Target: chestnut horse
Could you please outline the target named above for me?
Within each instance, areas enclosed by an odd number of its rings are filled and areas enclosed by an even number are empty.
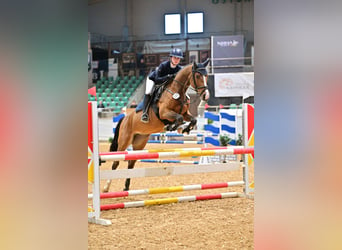
[[[141,122],[142,111],[131,112],[120,120],[115,130],[114,138],[110,147],[110,151],[125,151],[131,144],[134,150],[140,150],[144,148],[151,134],[162,132],[166,130],[171,131],[175,130],[186,121],[190,123],[183,129],[182,133],[190,131],[196,124],[197,120],[189,113],[189,99],[185,93],[189,87],[196,91],[199,96],[204,100],[208,100],[209,96],[209,92],[207,88],[207,74],[206,67],[209,63],[209,59],[204,62],[197,64],[195,62],[186,66],[179,71],[175,77],[154,91],[155,95],[153,102],[148,112],[150,119],[148,123]],[[135,164],[136,160],[128,160],[128,169],[133,169]],[[126,178],[124,191],[129,190],[130,182],[130,178]],[[108,192],[112,180],[108,180],[103,191]],[[119,165],[119,161],[113,161],[112,170],[115,170]]]

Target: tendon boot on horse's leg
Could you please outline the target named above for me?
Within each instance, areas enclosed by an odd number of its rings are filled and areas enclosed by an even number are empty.
[[[130,180],[131,182],[130,178],[127,178],[125,182],[125,187],[123,191],[128,191],[130,186]],[[128,169],[133,169],[136,162],[136,160],[129,160],[128,163]],[[133,148],[134,150],[134,147]]]
[[[148,110],[150,105],[151,99],[151,95],[149,94],[145,94],[143,104],[143,113],[141,117],[141,122],[148,123],[149,121]]]
[[[196,119],[192,119],[188,126],[184,129],[183,129],[182,133],[189,133],[191,129],[192,130],[193,129],[197,122],[197,120]]]
[[[176,120],[175,121],[171,128],[171,132],[172,131],[178,130],[176,129],[182,124],[184,120],[182,115],[177,114]]]
[[[129,190],[130,182],[130,178],[127,178],[125,182],[125,187],[123,191],[128,191]]]

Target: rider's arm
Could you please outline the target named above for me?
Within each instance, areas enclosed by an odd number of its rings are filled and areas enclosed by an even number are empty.
[[[171,76],[169,74],[169,67],[166,62],[162,62],[164,63],[161,63],[155,73],[155,78],[154,82],[157,84],[160,84],[164,82],[170,78]]]

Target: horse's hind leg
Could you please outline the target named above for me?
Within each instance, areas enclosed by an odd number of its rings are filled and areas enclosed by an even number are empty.
[[[108,180],[107,180],[106,184],[103,189],[103,192],[108,192],[109,190],[109,188],[111,184],[112,180],[110,179]],[[112,170],[116,170],[119,165],[119,161],[114,161],[112,165]]]
[[[120,134],[120,136],[118,140],[118,144],[117,151],[122,151],[126,150],[131,143],[132,139],[133,136],[129,132]],[[109,180],[107,180],[106,184],[103,189],[103,192],[108,192],[112,181],[110,178]],[[112,170],[116,170],[120,163],[120,161],[114,161],[112,165]],[[134,164],[133,165],[134,167]]]
[[[149,135],[145,135],[137,134],[133,137],[133,141],[132,144],[133,150],[139,150],[144,149],[145,145],[146,145],[149,138]],[[136,160],[129,160],[128,163],[128,169],[133,169],[136,162]],[[125,187],[124,191],[128,191],[129,190],[130,182],[130,178],[127,178],[125,182]]]
[[[128,163],[128,169],[133,169],[135,164],[136,160],[129,160]],[[130,178],[127,178],[125,182],[125,186],[124,191],[128,191],[129,190],[130,182]]]

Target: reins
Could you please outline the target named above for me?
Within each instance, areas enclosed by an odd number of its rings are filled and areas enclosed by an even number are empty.
[[[195,74],[198,73],[202,76],[203,76],[203,73],[200,71],[206,68],[199,68],[195,70],[193,64],[192,69],[192,73],[187,79],[184,83],[178,80],[174,79],[173,80],[184,88],[189,84],[189,88],[190,88],[196,92],[197,94],[196,98],[192,101],[189,101],[188,103],[187,96],[185,101],[181,100],[180,101],[182,105],[185,104],[189,105],[196,102],[197,100],[208,88],[207,86],[202,86],[198,87],[197,82],[196,84]],[[175,93],[171,90],[168,88],[165,89],[171,94],[174,95]],[[194,82],[194,88],[192,85],[191,87],[190,78],[192,74],[193,84]],[[198,91],[202,89],[202,90],[199,94]],[[186,91],[187,90],[184,90],[184,94]]]
[[[200,70],[204,68],[200,68],[196,70],[193,69],[193,65],[192,68],[192,74],[193,82],[195,87],[192,87],[190,83],[189,86],[190,87],[200,96],[209,88],[206,86],[202,86],[198,87],[196,81],[195,77],[195,73],[198,73],[202,75],[203,77],[203,75]],[[186,81],[187,82],[183,83],[175,79],[172,80],[176,82],[179,84],[184,87],[187,86],[187,83],[190,82],[190,76],[189,76]],[[198,90],[200,90],[203,89],[199,95]]]

